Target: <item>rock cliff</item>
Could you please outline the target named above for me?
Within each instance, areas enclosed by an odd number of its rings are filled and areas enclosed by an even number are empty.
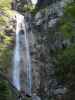
[[[32,65],[33,71],[32,69],[33,79],[33,93],[35,93],[40,96],[42,100],[44,100],[50,98],[54,100],[62,100],[64,98],[66,100],[66,96],[65,96],[69,90],[68,91],[67,85],[68,87],[67,81],[64,82],[64,79],[59,79],[57,76],[57,70],[61,68],[57,68],[58,59],[57,61],[59,54],[61,57],[61,51],[72,46],[71,39],[72,38],[65,38],[64,32],[60,31],[59,32],[59,28],[61,24],[61,20],[64,15],[64,7],[68,4],[66,3],[71,3],[72,1],[65,0],[50,2],[47,0],[40,1],[42,0],[40,0],[37,5],[39,8],[38,13],[36,10],[36,14],[33,16],[32,14],[27,22],[28,24],[29,22],[28,26],[30,30],[31,31],[33,31],[29,33],[31,34],[31,33],[33,34],[33,38],[31,40],[30,49],[32,60]],[[63,75],[63,74],[59,76],[62,77]],[[40,4],[41,8],[39,6]],[[45,3],[45,7],[44,5]],[[37,7],[36,8],[37,10]],[[31,36],[30,37],[31,39]]]

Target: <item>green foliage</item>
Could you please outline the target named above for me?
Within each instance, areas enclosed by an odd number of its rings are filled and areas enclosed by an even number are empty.
[[[5,35],[4,42],[5,45],[10,45],[12,42],[12,37],[6,36]]]
[[[23,4],[25,5],[20,5],[19,9],[21,13],[22,12],[29,12],[33,15],[35,15],[39,10],[38,6],[32,5],[34,4]]]
[[[12,54],[12,50],[9,48],[7,47],[11,45],[9,44],[12,44],[12,37],[6,36],[6,34],[2,32],[0,32],[0,38],[2,42],[0,42],[0,70],[3,72],[7,73],[9,71],[11,64],[11,60],[10,62]]]
[[[15,13],[13,12],[12,14],[11,5],[11,1],[13,0],[1,0],[0,3],[0,15],[1,13],[0,20],[0,25],[6,25],[7,22],[8,24],[9,17],[13,15]]]
[[[0,81],[0,100],[11,100],[11,92],[8,85],[8,82],[4,80]]]
[[[0,46],[3,45],[4,45],[5,48],[6,46],[11,44],[13,39],[12,38],[11,36],[7,36],[4,32],[0,32],[0,38],[2,42],[1,41]],[[0,47],[0,49],[1,49],[1,48]]]
[[[12,0],[0,0],[0,7],[2,7],[2,9],[6,7],[9,8],[11,8],[10,4]]]
[[[67,38],[69,38],[75,35],[75,3],[72,3],[66,6],[64,11],[64,15],[61,19],[60,31],[65,34],[63,35]]]
[[[23,8],[23,12],[24,11],[32,12],[35,8],[35,6],[31,4],[25,4]]]
[[[60,31],[63,32],[64,36],[67,38],[68,38],[74,35],[74,27],[72,22],[65,20],[64,21],[60,27]]]
[[[66,16],[73,17],[70,19],[75,18],[75,2],[71,2],[73,3],[69,4],[65,7],[65,11],[64,12]]]
[[[73,47],[67,48],[63,51],[62,50],[61,55],[60,53],[57,57],[58,64],[57,62],[57,75],[60,79],[67,80],[72,80],[72,79],[75,75],[75,46],[71,46]]]
[[[11,9],[11,5],[10,5],[12,0],[0,0],[0,12],[1,16],[0,17],[0,28],[1,26],[0,30],[1,28],[0,35],[0,70],[4,72],[8,72],[9,67],[10,69],[11,63],[10,62],[11,58],[11,54],[12,50],[8,48],[12,43],[12,37],[11,36],[7,36],[5,32],[4,33],[4,29],[2,29],[2,27],[6,27],[7,23],[8,25],[9,19],[14,13],[12,13]]]
[[[11,64],[11,59],[12,51],[10,49],[6,48],[2,48],[1,52],[0,53],[0,70],[5,73],[7,73],[9,71]]]
[[[32,10],[31,13],[34,17],[35,15],[39,10],[39,7],[36,6],[35,9]]]
[[[10,10],[11,7],[10,2],[11,4],[11,0],[1,0],[0,3],[0,11],[4,12],[6,15],[7,10]]]
[[[56,75],[59,80],[63,80],[66,86],[67,85],[72,91],[75,86],[75,43],[74,43],[72,44],[71,45],[71,46],[64,48],[66,49],[61,49],[57,51],[56,57],[57,61],[56,66]],[[65,39],[68,38],[70,40],[74,39],[72,38],[75,37],[75,2],[72,3],[67,5],[64,9],[64,14],[62,18],[61,19],[60,25],[59,27],[60,33],[61,31],[63,35],[64,34]]]
[[[7,20],[7,17],[3,16],[1,16],[0,19],[0,25],[5,25]]]

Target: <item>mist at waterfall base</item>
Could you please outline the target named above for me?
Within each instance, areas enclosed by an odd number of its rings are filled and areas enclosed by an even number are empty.
[[[24,16],[23,16],[19,14],[17,14],[16,17],[17,24],[16,27],[16,43],[14,51],[13,62],[13,75],[12,76],[13,84],[20,92],[21,90],[21,84],[20,79],[21,81],[20,77],[20,73],[21,69],[20,71],[21,68],[20,63],[21,59],[20,55],[21,57],[20,53],[21,55],[20,51],[21,53],[20,48],[20,44],[21,46],[20,41],[20,32],[22,28],[24,32],[25,41],[25,45],[26,51],[25,50],[26,54],[27,62],[26,61],[26,66],[25,66],[27,70],[27,80],[25,79],[27,82],[27,88],[26,86],[25,90],[29,95],[33,94],[31,93],[32,85],[32,74],[31,76],[32,71],[31,60],[29,48],[28,37],[26,29],[26,26],[24,22]]]

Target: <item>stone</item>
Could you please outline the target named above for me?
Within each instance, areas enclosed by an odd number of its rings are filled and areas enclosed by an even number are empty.
[[[41,100],[41,98],[35,94],[33,94],[32,99],[33,100]]]
[[[59,19],[57,18],[55,19],[51,19],[48,23],[48,27],[54,27],[54,26],[57,22]]]
[[[57,95],[63,95],[67,92],[67,88],[63,87],[65,88],[59,88],[54,91],[54,94]]]
[[[38,12],[35,16],[35,20],[40,19],[42,16],[41,12]]]

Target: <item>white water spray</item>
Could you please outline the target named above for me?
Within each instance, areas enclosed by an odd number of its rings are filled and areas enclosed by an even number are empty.
[[[15,47],[13,61],[14,61],[13,68],[13,83],[15,87],[19,90],[21,89],[20,78],[20,68],[21,70],[20,62],[21,58],[20,57],[20,46],[19,39],[20,41],[19,36],[19,34],[21,29],[24,31],[25,41],[26,52],[26,56],[27,60],[25,68],[26,66],[27,70],[27,80],[25,79],[27,82],[27,86],[25,90],[30,96],[31,94],[32,90],[31,92],[32,86],[32,70],[31,61],[30,52],[29,48],[28,37],[26,29],[26,26],[24,22],[24,16],[23,16],[19,14],[17,14],[16,17],[17,22],[16,31],[16,46]]]
[[[13,63],[13,76],[12,74],[13,78],[13,83],[15,87],[16,87],[19,91],[21,87],[20,86],[20,44],[19,39],[20,41],[19,37],[19,33],[21,25],[21,15],[17,14],[16,15],[16,19],[17,23],[16,28],[16,44],[14,52]]]

